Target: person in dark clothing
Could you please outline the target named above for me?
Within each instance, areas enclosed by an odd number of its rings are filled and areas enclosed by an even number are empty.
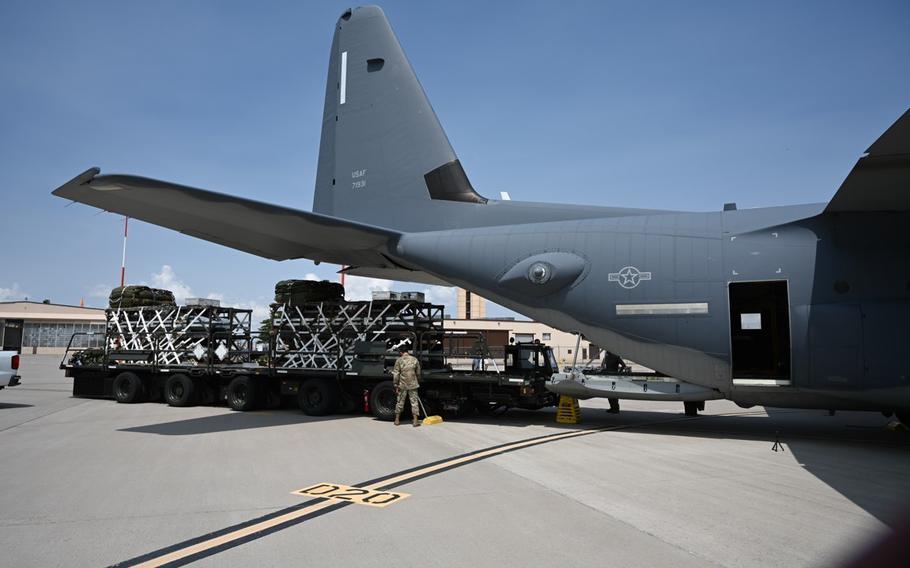
[[[622,358],[608,351],[605,355],[602,370],[603,373],[608,374],[616,374],[627,371],[628,367],[622,359]],[[619,413],[620,411],[619,398],[608,398],[610,408],[606,411],[609,413]]]
[[[627,371],[628,367],[621,357],[610,352],[607,352],[604,358],[603,369],[602,369],[605,374],[616,374]]]

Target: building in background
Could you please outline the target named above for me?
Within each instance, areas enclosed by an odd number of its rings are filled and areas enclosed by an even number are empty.
[[[502,352],[502,348],[511,342],[532,342],[536,340],[549,345],[552,349],[560,367],[569,366],[575,362],[583,367],[590,362],[600,361],[602,353],[599,347],[583,339],[576,348],[577,335],[561,331],[539,322],[509,318],[486,318],[486,300],[480,296],[464,289],[457,287],[457,319],[447,319],[445,326],[447,332],[466,335],[465,346],[470,345],[478,335],[483,335],[485,342],[493,353]]]
[[[585,366],[588,362],[595,363],[602,358],[602,350],[583,338],[576,348],[577,335],[558,330],[540,322],[509,319],[446,319],[445,328],[448,333],[463,334],[470,339],[482,334],[488,347],[492,353],[502,352],[502,348],[511,342],[532,342],[536,340],[551,347],[560,367],[570,366],[575,362],[580,366]],[[472,340],[467,340],[465,344],[470,344]]]
[[[103,309],[27,301],[0,302],[0,346],[5,350],[12,350],[27,354],[63,354],[74,333],[96,333],[92,336],[80,335],[73,339],[73,347],[101,347],[105,328],[105,313]]]
[[[482,319],[486,317],[486,300],[478,295],[461,288],[457,288],[457,306],[456,315],[458,319],[470,320],[477,319]]]

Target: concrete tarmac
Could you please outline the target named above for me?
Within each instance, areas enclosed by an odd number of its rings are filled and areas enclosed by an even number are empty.
[[[25,356],[22,367],[23,385],[0,391],[0,544],[4,566],[105,566],[123,562],[274,513],[325,500],[290,493],[321,482],[358,486],[364,482],[469,452],[536,437],[598,427],[603,431],[526,447],[427,475],[391,489],[411,496],[381,509],[362,505],[332,506],[249,540],[220,547],[189,563],[193,566],[513,566],[832,566],[884,534],[910,502],[910,432],[887,430],[888,419],[873,413],[843,413],[782,409],[742,409],[725,401],[711,401],[698,419],[682,416],[682,403],[624,402],[621,415],[606,414],[606,401],[583,401],[583,424],[569,427],[556,424],[553,410],[509,412],[499,417],[472,417],[419,428],[392,425],[363,415],[311,418],[291,409],[237,413],[223,407],[172,408],[158,403],[130,405],[71,397],[71,382],[56,368],[58,357]],[[771,451],[778,437],[784,451]]]

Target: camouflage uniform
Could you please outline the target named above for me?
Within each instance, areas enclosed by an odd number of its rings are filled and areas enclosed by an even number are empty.
[[[410,398],[412,414],[415,418],[419,416],[419,408],[417,394],[417,390],[419,386],[418,381],[421,371],[420,363],[418,359],[409,354],[403,354],[396,362],[392,370],[393,379],[393,383],[398,392],[397,402],[395,412],[397,417],[403,410],[406,396]]]

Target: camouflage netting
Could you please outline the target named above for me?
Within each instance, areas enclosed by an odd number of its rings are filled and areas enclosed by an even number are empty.
[[[300,280],[282,280],[275,285],[275,302],[281,304],[298,305],[310,302],[344,302],[344,287],[340,284],[328,281]]]
[[[97,348],[89,348],[77,352],[72,355],[69,360],[69,364],[76,366],[87,366],[100,365],[104,363],[104,350]]]
[[[128,286],[114,288],[111,292],[109,298],[109,307],[114,309],[119,308],[131,308],[151,306],[174,306],[176,304],[173,292],[168,290],[151,288],[147,286]]]

